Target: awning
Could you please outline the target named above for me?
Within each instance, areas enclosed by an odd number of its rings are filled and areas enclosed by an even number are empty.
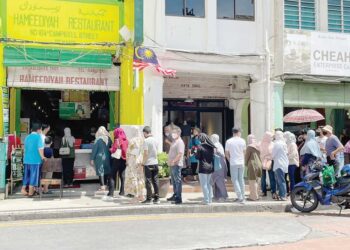
[[[4,50],[4,65],[8,67],[9,66],[15,67],[26,66],[50,66],[73,67],[103,68],[111,68],[112,64],[112,59],[111,54],[107,53],[99,53],[88,51],[74,51],[70,50],[50,49],[29,48],[21,47],[13,47],[7,46]]]
[[[350,84],[348,83],[331,84],[323,83],[308,83],[301,81],[286,81],[286,84],[284,86],[284,106],[287,107],[319,108],[323,107],[328,108],[350,108]]]

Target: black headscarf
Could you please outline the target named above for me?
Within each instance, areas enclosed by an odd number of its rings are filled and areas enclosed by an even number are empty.
[[[201,143],[204,144],[205,144],[213,148],[216,148],[214,144],[210,139],[205,133],[200,133],[202,134],[199,134],[198,138]]]

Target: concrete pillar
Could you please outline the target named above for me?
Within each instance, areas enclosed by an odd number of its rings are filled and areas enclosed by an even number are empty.
[[[207,43],[206,45],[208,53],[209,52],[213,52],[213,53],[217,52],[217,5],[216,1],[208,0],[206,2],[207,9],[206,7],[206,11],[207,29],[207,35],[206,39]]]
[[[272,81],[271,84],[273,87],[273,104],[274,128],[282,128],[283,130],[283,125],[284,107],[284,103],[283,88],[285,83],[280,81]]]
[[[164,79],[161,75],[156,75],[153,71],[149,69],[145,69],[144,76],[144,122],[145,126],[149,126],[152,128],[152,132],[158,143],[158,148],[160,153],[162,150],[163,132],[163,87]]]
[[[240,128],[242,131],[242,138],[246,139],[249,132],[249,119],[248,114],[249,100],[247,99],[242,99],[240,100],[230,100],[230,108],[234,110],[234,127],[236,128]]]
[[[272,119],[267,116],[267,107],[266,86],[265,82],[256,82],[250,84],[250,115],[251,133],[255,135],[258,140],[261,140],[265,132],[266,131],[272,129],[267,127],[272,123],[267,122],[267,119]],[[270,105],[270,110],[272,105]]]

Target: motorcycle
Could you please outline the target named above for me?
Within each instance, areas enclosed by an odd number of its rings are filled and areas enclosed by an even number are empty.
[[[339,206],[340,210],[339,215],[343,209],[350,209],[350,165],[346,165],[342,168],[341,173],[341,177],[337,178],[331,177],[335,180],[332,184],[324,183],[323,173],[325,169],[330,167],[327,165],[325,165],[320,162],[314,162],[310,167],[310,173],[303,177],[303,181],[295,185],[295,187],[291,194],[291,201],[294,208],[301,212],[308,213],[314,211],[318,207],[319,203],[322,205],[331,205],[335,204]]]

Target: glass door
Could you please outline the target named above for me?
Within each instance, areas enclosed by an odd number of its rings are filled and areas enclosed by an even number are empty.
[[[223,135],[223,112],[200,112],[200,125],[202,132],[203,132],[209,135],[209,136],[213,134],[218,134],[220,137],[220,141],[222,141]]]

